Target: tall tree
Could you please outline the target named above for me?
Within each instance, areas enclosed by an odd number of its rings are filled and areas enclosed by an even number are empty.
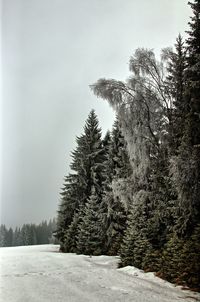
[[[169,122],[170,122],[173,97],[169,88],[166,84],[166,79],[165,66],[162,61],[157,61],[153,51],[144,49],[137,49],[130,60],[130,68],[132,75],[126,83],[120,81],[100,79],[92,87],[95,94],[100,97],[107,100],[116,111],[119,117],[121,125],[121,129],[125,139],[132,168],[132,172],[128,178],[130,182],[131,192],[131,210],[128,216],[127,230],[126,230],[121,251],[121,256],[122,264],[129,264],[148,269],[152,264],[147,265],[150,258],[155,250],[158,255],[167,240],[168,226],[171,222],[170,205],[171,194],[169,190],[169,162],[167,145]],[[119,179],[113,189],[119,191],[120,183]],[[155,258],[153,264],[157,264],[160,260]],[[119,198],[122,203],[123,196],[121,193]],[[125,184],[124,179],[120,184]],[[126,194],[129,193],[126,186]]]
[[[186,51],[183,39],[180,34],[176,39],[175,50],[174,52],[171,48],[167,48],[162,51],[162,56],[167,62],[167,69],[168,75],[166,79],[166,88],[171,94],[173,99],[171,109],[170,107],[169,122],[167,129],[168,131],[168,139],[167,137],[169,148],[169,152],[171,156],[178,153],[177,152],[180,145],[184,130],[186,114],[187,114],[187,105],[184,100],[185,79],[186,59]]]
[[[199,0],[194,0],[194,3],[189,2],[190,5],[193,11],[193,15],[191,18],[191,22],[189,22],[190,30],[188,32],[189,36],[186,41],[187,45],[187,63],[188,63],[186,71],[186,87],[185,94],[189,105],[188,120],[188,126],[191,136],[191,143],[193,147],[197,149],[196,153],[199,153],[200,137],[200,4]]]
[[[200,22],[199,18],[200,10],[200,2],[196,0],[193,3],[189,2],[190,5],[193,11],[193,15],[189,23],[190,29],[188,32],[189,36],[186,41],[187,45],[187,55],[186,59],[187,65],[184,74],[185,78],[185,82],[183,102],[184,106],[179,107],[184,118],[184,124],[182,128],[182,135],[177,156],[172,159],[172,167],[173,183],[174,183],[178,194],[179,210],[179,216],[177,222],[177,230],[184,236],[191,233],[198,222],[200,218],[200,140],[200,45]]]
[[[83,211],[78,210],[83,208],[91,194],[92,187],[94,187],[95,191],[101,201],[103,189],[102,185],[104,178],[104,174],[103,172],[104,168],[103,161],[104,163],[105,154],[101,138],[101,130],[99,126],[98,119],[93,109],[89,115],[84,127],[84,133],[77,140],[77,148],[72,154],[73,160],[70,166],[73,172],[66,179],[63,190],[61,203],[58,218],[57,237],[61,242],[65,248],[62,249],[66,251],[65,247],[71,249],[70,245],[67,241],[69,237],[68,232],[69,227],[74,230],[75,224],[74,215]]]

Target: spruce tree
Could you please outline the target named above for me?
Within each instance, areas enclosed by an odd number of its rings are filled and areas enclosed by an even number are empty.
[[[30,245],[32,244],[32,240],[31,235],[32,235],[30,227],[30,225],[26,224],[24,224],[21,229],[21,233],[22,245],[27,246],[25,245]]]
[[[189,106],[188,114],[186,123],[186,129],[190,136],[190,143],[194,151],[194,155],[197,161],[199,159],[198,155],[200,154],[199,150],[200,146],[200,4],[199,0],[194,0],[194,3],[189,2],[190,5],[193,11],[193,15],[191,18],[191,22],[189,22],[190,29],[188,32],[189,36],[186,41],[187,45],[187,67],[185,77],[186,75],[186,81],[185,98]]]
[[[83,214],[82,222],[79,225],[79,229],[77,239],[77,249],[78,253],[82,253],[88,255],[99,255],[101,254],[103,250],[104,234],[104,229],[102,217],[101,212],[101,208],[100,204],[101,200],[99,199],[98,192],[95,191],[94,187],[91,195],[85,207]]]
[[[87,193],[88,193],[87,198],[91,195],[91,190],[93,186],[100,199],[101,198],[102,192],[102,184],[104,180],[103,173],[105,156],[101,138],[101,130],[99,127],[99,123],[96,115],[94,110],[92,110],[89,115],[84,128],[85,146],[85,155],[82,162],[83,164],[83,170],[86,172],[84,176],[86,181],[88,190]]]
[[[57,227],[55,232],[55,236],[61,244],[60,248],[64,251],[64,241],[66,241],[65,236],[66,231],[72,222],[74,213],[76,209],[78,209],[80,205],[84,203],[87,198],[88,194],[88,190],[85,177],[84,176],[84,168],[82,163],[84,155],[84,145],[85,139],[83,135],[76,138],[77,148],[71,153],[72,161],[70,165],[72,171],[69,175],[64,178],[64,185],[60,194],[61,196],[61,201],[59,207],[57,221]]]
[[[177,191],[178,197],[179,213],[177,221],[177,231],[184,236],[191,234],[200,217],[200,156],[200,78],[200,23],[199,19],[200,9],[200,4],[198,0],[195,0],[193,4],[189,2],[193,10],[193,15],[189,24],[190,28],[188,40],[186,40],[187,46],[187,55],[186,59],[187,65],[184,74],[185,85],[184,88],[184,96],[182,102],[182,106],[178,106],[184,119],[184,125],[181,124],[176,126],[182,127],[182,135],[179,148],[176,157],[172,158],[172,167],[173,182]]]
[[[105,172],[104,193],[103,197],[104,213],[104,223],[106,236],[105,249],[107,253],[111,255],[118,255],[126,226],[127,210],[128,199],[125,197],[123,201],[121,197],[122,194],[126,195],[126,190],[123,190],[122,189],[121,183],[123,183],[123,189],[128,185],[127,180],[131,173],[130,164],[126,148],[126,144],[123,136],[120,130],[119,124],[119,120],[116,120],[113,127],[111,135],[111,140],[109,146],[105,163]],[[119,190],[115,190],[116,186],[120,188]]]
[[[63,249],[64,239],[66,230],[69,226],[72,221],[75,209],[78,207],[77,185],[78,181],[76,176],[71,174],[67,177],[65,177],[65,182],[63,190],[60,194],[61,194],[61,201],[59,207],[57,221],[57,225],[55,233],[55,236],[59,241],[61,245],[60,247],[62,251]]]
[[[81,218],[82,216],[79,208],[79,211],[74,213],[73,219],[67,230],[65,231],[64,240],[64,245],[63,247],[65,252],[77,253],[77,243],[78,227],[81,221]]]
[[[16,227],[13,233],[13,246],[18,246],[19,244],[19,233],[20,233],[18,228]]]
[[[168,48],[163,50],[163,57],[165,57],[167,61],[167,69],[168,75],[166,81],[166,88],[171,96],[172,107],[170,108],[169,121],[167,128],[168,131],[167,138],[169,148],[169,152],[172,157],[175,153],[176,154],[181,142],[181,139],[183,135],[183,131],[185,123],[185,120],[187,112],[187,106],[185,106],[184,98],[185,78],[184,74],[186,67],[186,51],[183,39],[181,35],[179,34],[176,40],[175,47],[175,51]]]
[[[4,247],[7,246],[7,239],[6,241],[7,233],[7,229],[5,225],[1,225],[0,228],[0,247]]]
[[[57,223],[57,237],[61,243],[61,248],[64,252],[75,248],[74,241],[71,248],[71,240],[69,237],[69,232],[74,231],[78,228],[78,224],[75,228],[76,222],[80,220],[77,217],[82,211],[91,194],[92,187],[94,187],[100,203],[102,197],[104,176],[104,167],[103,163],[105,158],[105,154],[101,137],[101,130],[99,126],[98,119],[93,109],[89,115],[84,127],[84,132],[77,140],[77,148],[72,153],[72,158],[73,160],[70,166],[72,170],[72,172],[65,180],[62,196]]]

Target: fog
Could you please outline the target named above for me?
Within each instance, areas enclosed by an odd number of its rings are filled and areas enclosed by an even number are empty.
[[[2,166],[1,173],[1,222],[9,226],[14,226],[32,222],[37,223],[55,216],[59,201],[59,193],[63,182],[63,178],[69,171],[70,153],[75,146],[75,137],[81,133],[86,119],[91,109],[95,109],[99,119],[103,134],[112,127],[114,116],[113,112],[106,102],[96,98],[90,90],[89,86],[101,77],[112,78],[124,80],[129,76],[128,64],[129,58],[137,47],[144,47],[153,48],[158,56],[161,48],[173,45],[178,34],[184,34],[191,12],[186,0],[140,0],[73,0],[3,0],[1,13],[2,39],[1,55],[2,75],[2,102],[1,107],[2,119],[1,162]]]

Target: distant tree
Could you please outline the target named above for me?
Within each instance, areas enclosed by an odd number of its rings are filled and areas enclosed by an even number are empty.
[[[16,227],[14,232],[13,235],[13,246],[19,246],[23,245],[23,243],[21,233],[21,229],[17,227]]]
[[[31,243],[31,236],[30,229],[28,224],[24,224],[21,229],[21,234],[20,232],[22,243],[22,245],[27,246],[25,245],[30,245]]]
[[[6,239],[6,246],[10,247],[11,246],[13,245],[13,232],[12,228],[9,228],[8,232],[7,230]]]
[[[0,247],[5,247],[7,244],[7,239],[6,241],[7,233],[7,229],[5,225],[1,225],[0,228]]]
[[[47,221],[44,221],[37,226],[36,227],[34,231],[36,235],[36,238],[37,244],[47,244],[49,243],[49,239],[51,236],[52,232],[49,227],[49,223],[48,225]],[[33,235],[31,236],[34,236],[34,232]]]
[[[42,244],[55,243],[55,239],[53,234],[56,228],[56,222],[55,217],[52,221],[51,219],[47,224],[47,221],[44,221],[38,225],[34,224],[24,224],[21,228],[17,227],[16,226],[14,232],[12,228],[9,228],[9,230],[3,225],[0,226],[0,246],[14,246],[31,245]]]

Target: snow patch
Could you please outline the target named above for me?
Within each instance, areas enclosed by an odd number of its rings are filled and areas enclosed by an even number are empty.
[[[124,267],[117,270],[120,271],[129,275],[130,275],[146,280],[148,280],[157,284],[159,283],[162,284],[166,284],[164,285],[170,287],[174,288],[175,286],[175,285],[171,283],[156,276],[154,272],[148,272],[146,273],[142,270],[132,266],[128,266]]]

